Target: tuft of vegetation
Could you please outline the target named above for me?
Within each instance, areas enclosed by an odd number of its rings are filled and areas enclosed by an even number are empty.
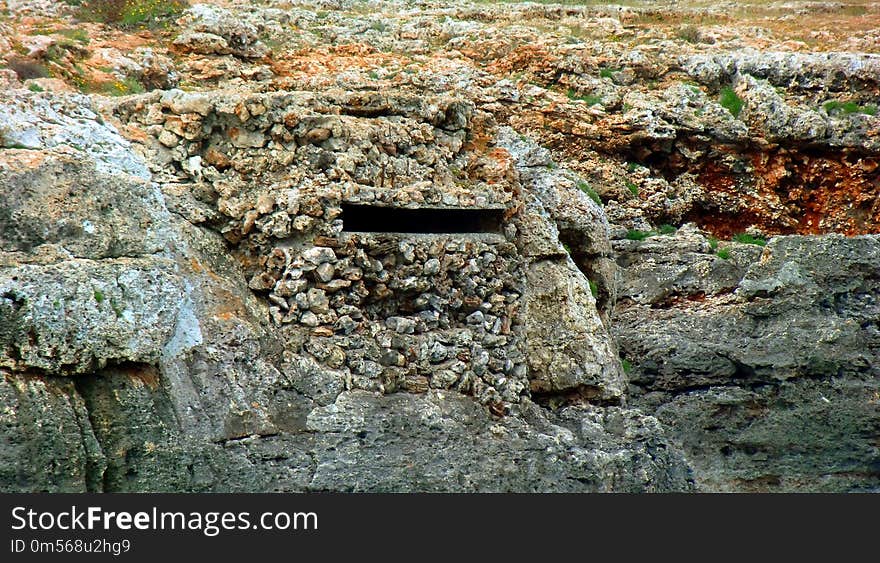
[[[80,15],[83,19],[125,27],[146,26],[151,26],[180,14],[189,6],[189,0],[84,0],[80,8]]]
[[[638,185],[630,181],[626,181],[625,185],[626,185],[627,189],[631,192],[633,196],[638,197],[639,195],[639,189]]]
[[[44,92],[45,90],[39,84],[33,83],[28,84],[28,89],[33,92]]]
[[[690,43],[699,43],[701,40],[701,34],[699,29],[696,25],[688,24],[677,28],[676,37]]]
[[[726,109],[735,117],[739,116],[744,106],[744,102],[730,86],[721,89],[719,100],[720,105]]]
[[[72,43],[65,41],[49,46],[45,54],[45,60],[59,64],[63,64],[64,62],[69,56],[68,46],[72,45]]]
[[[36,78],[45,78],[50,77],[50,73],[45,64],[24,58],[13,57],[8,62],[8,67],[15,72],[20,80],[28,80]]]
[[[744,233],[733,236],[731,240],[738,243],[765,246],[767,242],[763,237],[757,237]]]
[[[877,106],[869,104],[862,106],[852,101],[842,102],[833,100],[825,103],[823,106],[825,110],[829,115],[833,113],[841,113],[848,114],[859,113],[873,116],[877,114]]]
[[[717,251],[716,255],[720,258],[726,260],[730,258],[730,250],[727,248],[722,248]]]
[[[104,293],[100,290],[95,290],[94,293],[94,297],[95,301],[99,304],[103,302],[105,298]]]
[[[631,362],[626,359],[621,359],[621,365],[623,370],[626,375],[630,374],[633,368]]]
[[[711,235],[708,239],[709,245],[711,250],[714,251],[718,248],[719,241],[716,237],[712,236]]]
[[[585,102],[589,106],[601,104],[602,100],[601,96],[589,95],[580,95],[573,89],[569,88],[566,93],[567,97],[571,100],[576,101],[581,101]]]
[[[598,298],[598,287],[596,283],[592,280],[588,280],[589,285],[591,293],[594,298],[594,299]]]
[[[653,236],[663,236],[672,234],[677,231],[677,227],[669,224],[662,224],[657,230],[643,231],[634,229],[627,232],[626,239],[631,240],[641,241]]]
[[[598,193],[593,189],[590,185],[583,181],[577,181],[577,188],[581,191],[586,194],[598,205],[602,206],[603,204]]]
[[[96,91],[103,94],[111,96],[121,96],[137,94],[145,92],[144,86],[134,77],[127,77],[123,79],[110,82],[106,82],[95,85],[85,85],[83,89],[87,91]]]
[[[643,231],[635,229],[627,230],[626,239],[631,240],[638,241],[642,241],[649,237],[655,234],[653,231]]]
[[[78,28],[59,29],[56,33],[61,35],[70,40],[86,45],[90,43],[90,39],[87,32],[84,29]]]
[[[615,73],[620,72],[620,69],[602,68],[599,73],[599,76],[602,78],[613,79]]]

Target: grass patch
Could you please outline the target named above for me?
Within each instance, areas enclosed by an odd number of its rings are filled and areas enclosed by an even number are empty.
[[[589,106],[602,104],[602,99],[600,96],[590,95],[578,95],[574,89],[569,88],[566,93],[568,98],[573,101],[581,101],[585,102]]]
[[[32,83],[28,85],[28,89],[33,92],[43,92],[46,90],[37,84],[33,83]]]
[[[638,185],[632,182],[628,181],[625,184],[627,188],[632,194],[633,196],[638,197],[639,195],[639,189]]]
[[[67,29],[62,29],[57,31],[56,33],[66,38],[86,45],[90,43],[90,39],[87,33],[84,29],[72,28]]]
[[[115,96],[120,96],[138,94],[145,92],[144,86],[136,79],[132,77],[127,77],[124,79],[111,82],[103,83],[98,86],[98,91],[106,95]]]
[[[823,106],[827,114],[838,113],[848,114],[859,113],[873,116],[877,114],[877,106],[869,104],[862,106],[852,101],[841,102],[833,99],[832,101],[826,102]]]
[[[767,242],[764,238],[760,237],[756,237],[748,234],[742,233],[733,236],[731,240],[738,243],[747,244],[751,244],[761,246],[765,246]]]
[[[621,359],[621,365],[624,372],[627,375],[631,373],[633,368],[631,362],[626,359]]]
[[[582,181],[577,181],[577,188],[584,193],[588,195],[596,204],[601,206],[603,205],[599,195],[590,185]]]
[[[699,28],[692,24],[688,24],[678,28],[676,32],[676,37],[689,43],[699,43],[701,40],[701,34]]]
[[[589,285],[591,293],[594,298],[594,299],[598,298],[598,287],[596,283],[592,280],[588,280]]]
[[[655,234],[653,231],[643,231],[635,229],[627,230],[626,239],[631,240],[638,241],[642,241],[649,237]]]
[[[14,71],[20,80],[27,80],[37,78],[45,78],[50,77],[50,73],[47,67],[41,63],[25,59],[15,57],[8,60],[8,67]]]
[[[51,35],[55,31],[50,27],[39,25],[29,31],[26,35],[35,36],[40,35],[47,36]]]
[[[125,27],[146,26],[152,26],[160,21],[181,14],[189,5],[189,0],[86,0],[81,4],[80,15],[83,19]]]
[[[744,106],[744,102],[730,86],[721,89],[719,100],[720,105],[726,109],[735,117],[739,116]]]
[[[718,248],[719,241],[716,237],[712,236],[711,235],[708,239],[709,245],[711,250],[714,251]]]
[[[720,258],[726,260],[730,258],[730,250],[726,248],[722,248],[717,251],[716,255]]]
[[[656,236],[664,236],[672,234],[677,231],[677,227],[669,224],[664,224],[659,226],[657,230],[644,231],[633,229],[628,231],[625,238],[629,240],[642,241],[649,237]]]
[[[95,290],[93,295],[96,302],[100,304],[101,303],[105,300],[105,297],[102,291],[98,290]]]
[[[615,73],[620,71],[620,69],[602,68],[599,73],[599,76],[602,78],[612,79]]]

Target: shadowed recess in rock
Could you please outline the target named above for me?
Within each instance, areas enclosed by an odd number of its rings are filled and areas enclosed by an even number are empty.
[[[503,209],[452,209],[428,208],[410,209],[361,205],[343,205],[342,210],[343,230],[349,232],[427,233],[431,234],[448,233],[502,233]]]

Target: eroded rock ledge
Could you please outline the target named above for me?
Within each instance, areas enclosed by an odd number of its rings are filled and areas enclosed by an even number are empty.
[[[68,11],[28,4],[24,27],[39,25],[42,34],[22,36],[0,25],[0,46],[10,67],[0,74],[0,391],[0,490],[13,491],[843,491],[880,489],[878,333],[878,141],[876,54],[792,52],[765,48],[766,33],[735,29],[711,7],[700,13],[721,23],[690,30],[678,25],[691,9],[457,5],[429,1],[408,12],[398,3],[270,2],[256,6],[234,1],[194,5],[170,31],[130,32],[88,23],[94,44],[64,40]],[[63,91],[105,75],[124,85],[133,80],[149,91],[116,98]],[[719,97],[733,93],[743,108],[733,109]],[[30,75],[44,63],[53,78]]]
[[[6,408],[4,482],[9,490],[676,490],[690,488],[689,471],[654,419],[635,410],[604,405],[622,402],[623,372],[587,281],[560,243],[557,225],[537,191],[519,183],[514,156],[503,148],[464,149],[460,140],[442,161],[412,162],[412,172],[442,179],[455,159],[475,171],[469,182],[429,183],[401,174],[396,181],[409,189],[340,182],[339,168],[320,168],[292,144],[287,168],[264,156],[259,146],[229,157],[246,171],[170,166],[179,161],[151,156],[159,184],[121,170],[96,173],[95,158],[43,145],[36,162],[31,149],[4,150],[3,172],[11,188],[4,228],[3,313],[3,382]],[[498,232],[403,236],[344,232],[337,218],[343,206],[405,197],[409,208],[436,197],[434,209],[497,208],[506,214]],[[550,412],[529,400],[530,395],[574,394],[599,403]],[[337,163],[330,139],[347,136],[329,112],[323,119],[329,134],[301,146]],[[607,226],[581,224],[584,255],[608,254]],[[203,116],[223,132],[200,146],[227,152],[224,117],[207,110]],[[41,95],[18,92],[18,101],[38,118]],[[570,186],[571,196],[597,218],[602,215],[593,201]],[[125,107],[151,111],[161,96],[127,100]],[[391,126],[379,117],[357,117],[349,126]],[[160,133],[142,145],[144,155],[163,146]],[[436,159],[445,149],[431,146],[413,151]],[[450,115],[465,139],[471,121]],[[277,118],[282,121],[295,104],[288,95]],[[188,102],[180,92],[162,96],[184,107]],[[310,179],[304,184],[289,183],[297,168]],[[179,144],[185,163],[200,156]],[[226,197],[201,198],[221,185]],[[448,133],[429,124],[430,139]],[[386,143],[408,144],[386,131]],[[523,159],[537,146],[519,147]],[[211,98],[221,108],[229,97]],[[310,125],[302,138],[317,137]],[[181,173],[162,176],[161,167]]]

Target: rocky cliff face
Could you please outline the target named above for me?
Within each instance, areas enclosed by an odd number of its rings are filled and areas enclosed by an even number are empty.
[[[871,490],[877,488],[877,356],[878,352],[877,267],[878,239],[873,236],[775,237],[763,248],[738,244],[727,261],[707,254],[708,244],[699,234],[679,232],[675,237],[619,247],[624,283],[613,326],[624,356],[633,358],[630,378],[632,403],[656,414],[685,447],[702,489],[727,491],[810,490],[820,491]]]
[[[824,54],[790,42],[773,4],[762,11],[770,30],[745,29],[709,10],[522,5],[268,1],[196,3],[170,27],[130,28],[78,21],[77,8],[19,1],[2,30],[6,64],[0,114],[0,487],[7,491],[670,491],[877,490],[880,486],[878,334],[878,169],[876,56],[841,52],[843,39],[822,35]],[[701,27],[680,23],[698,13]]]

